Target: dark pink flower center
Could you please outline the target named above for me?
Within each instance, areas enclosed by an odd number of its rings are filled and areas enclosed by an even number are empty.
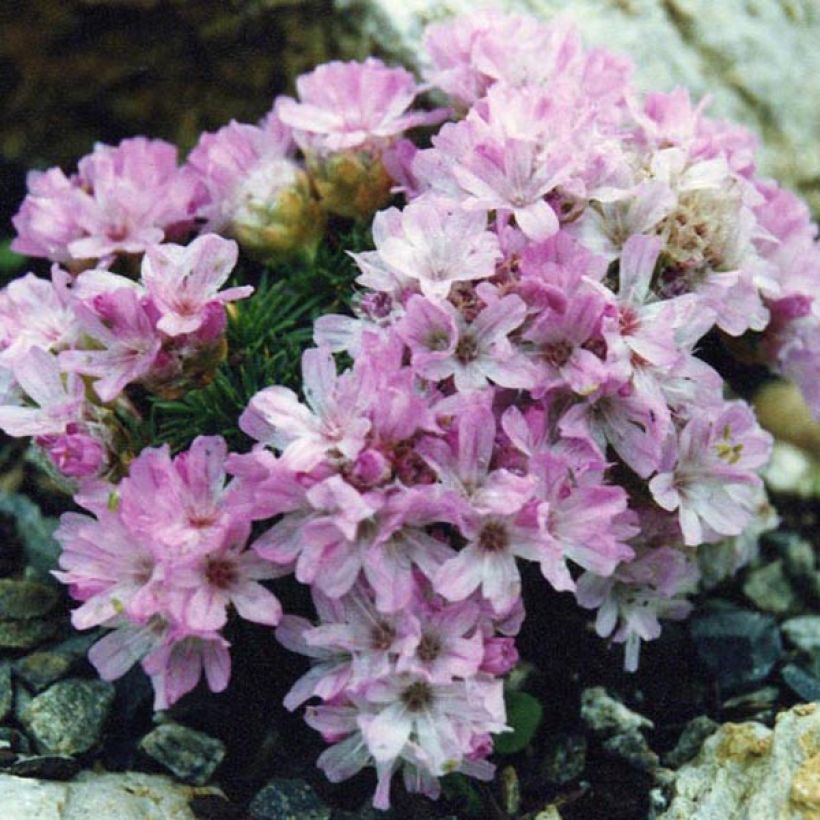
[[[372,628],[371,635],[371,649],[379,651],[387,651],[392,644],[395,638],[395,631],[391,624],[384,621],[380,621]]]
[[[549,364],[557,368],[566,365],[573,353],[573,345],[565,340],[560,340],[543,345],[541,349],[542,358]]]
[[[466,335],[459,339],[456,347],[455,354],[458,361],[462,364],[466,364],[476,359],[479,352],[479,347],[477,342],[472,336]]]
[[[418,712],[423,710],[429,706],[433,700],[433,693],[431,687],[426,682],[418,681],[407,687],[401,694],[401,700],[410,712]]]
[[[210,558],[207,563],[205,574],[209,584],[220,589],[225,589],[230,587],[237,580],[238,576],[235,562],[227,559],[218,559]]]
[[[506,527],[501,522],[488,522],[482,529],[478,537],[478,542],[481,549],[487,552],[499,552],[507,548],[509,543],[509,539]]]
[[[431,634],[425,633],[420,640],[417,650],[418,657],[422,662],[429,663],[435,660],[439,655],[442,648],[441,643],[438,637]]]

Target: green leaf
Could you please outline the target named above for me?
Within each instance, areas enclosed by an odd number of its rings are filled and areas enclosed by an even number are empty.
[[[526,692],[514,691],[508,691],[504,693],[507,713],[507,724],[512,727],[513,731],[494,735],[494,751],[500,754],[512,754],[522,751],[532,740],[542,720],[543,714],[543,708],[540,702],[534,697]]]
[[[483,818],[487,816],[484,802],[474,780],[461,773],[453,773],[445,776],[440,781],[444,797],[458,808],[460,817]]]
[[[11,278],[21,270],[25,265],[28,257],[18,254],[10,249],[12,239],[5,239],[0,242],[0,280],[4,281]]]

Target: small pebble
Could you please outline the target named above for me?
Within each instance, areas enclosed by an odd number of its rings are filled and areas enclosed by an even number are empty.
[[[255,795],[250,805],[249,813],[251,820],[329,820],[332,811],[320,799],[308,783],[298,779],[273,779]]]
[[[777,624],[771,616],[760,613],[737,609],[727,609],[709,613],[692,621],[690,630],[699,658],[724,689],[739,690],[753,685],[765,679],[781,656],[783,649]]]
[[[610,756],[624,761],[637,771],[651,772],[659,766],[659,760],[657,754],[651,750],[644,736],[637,729],[629,732],[613,736],[603,741],[603,748]]]
[[[644,728],[654,728],[652,722],[645,717],[631,710],[619,701],[609,695],[603,687],[592,687],[582,691],[581,702],[581,717],[586,726],[597,735],[606,737]]]
[[[35,581],[4,578],[0,580],[0,619],[9,620],[24,620],[41,617],[51,612],[54,608],[59,598],[57,590],[51,585]]]
[[[20,777],[31,777],[46,780],[67,781],[74,777],[80,769],[80,763],[74,758],[69,756],[53,755],[43,755],[39,756],[21,757],[12,765],[6,769],[7,773]]]
[[[226,749],[222,741],[177,723],[167,722],[158,726],[142,738],[139,747],[143,752],[175,775],[180,781],[199,786],[205,785],[224,758]]]
[[[717,730],[719,724],[703,714],[691,720],[686,726],[680,736],[674,748],[663,756],[664,765],[674,768],[679,767],[696,756],[700,749],[704,740]]]
[[[820,701],[820,681],[814,675],[795,664],[791,663],[783,667],[780,674],[783,681],[799,698],[806,702]]]
[[[781,624],[781,629],[789,642],[798,648],[810,653],[820,650],[820,615],[804,615],[787,620]]]

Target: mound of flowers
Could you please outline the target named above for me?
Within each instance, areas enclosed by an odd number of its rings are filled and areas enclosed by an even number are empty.
[[[105,679],[115,679],[139,662],[153,682],[158,710],[170,706],[204,679],[214,692],[230,686],[230,648],[222,630],[234,616],[273,627],[282,644],[312,661],[285,699],[329,744],[317,762],[333,782],[373,766],[377,777],[374,805],[387,808],[393,776],[400,772],[407,789],[435,796],[449,771],[492,779],[493,736],[507,731],[503,678],[519,661],[514,638],[525,616],[520,567],[530,561],[541,573],[544,595],[566,593],[592,613],[598,635],[623,645],[626,669],[637,669],[641,642],[659,637],[662,618],[685,618],[698,580],[698,546],[726,542],[739,566],[749,540],[740,539],[768,510],[759,470],[768,460],[772,439],[701,354],[707,336],[797,382],[820,416],[820,251],[806,205],[754,171],[755,136],[735,125],[713,120],[683,92],[641,94],[630,82],[630,60],[583,44],[568,25],[487,13],[429,26],[425,84],[377,60],[323,65],[298,80],[298,99],[281,97],[259,125],[233,123],[203,137],[181,166],[174,146],[140,137],[93,150],[70,176],[57,169],[30,175],[28,195],[16,217],[16,251],[53,261],[50,279],[28,274],[0,291],[0,427],[11,436],[32,436],[86,513],[65,513],[56,536],[63,548],[57,575],[80,605],[72,615],[76,628],[109,627],[88,656]],[[158,441],[144,409],[151,398],[174,399],[204,387],[231,361],[227,328],[274,260],[308,268],[327,236],[347,220],[372,227],[372,248],[352,254],[359,274],[347,286],[348,312],[320,315],[301,359],[301,387],[260,384],[233,425],[249,445],[231,453],[224,437],[192,428],[190,446],[176,453]],[[284,613],[268,581],[289,576],[310,587],[316,613]],[[421,109],[417,98],[433,88],[448,107]]]

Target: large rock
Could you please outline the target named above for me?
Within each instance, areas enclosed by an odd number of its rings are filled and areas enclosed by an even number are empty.
[[[779,714],[773,730],[754,722],[725,724],[705,742],[697,757],[678,771],[674,785],[674,798],[668,809],[658,820],[811,820],[820,816],[820,709],[814,704],[807,704]]]
[[[194,788],[175,783],[165,776],[151,775],[138,772],[112,773],[97,773],[84,770],[71,783],[53,782],[17,777],[0,773],[0,816],[5,820],[87,820],[92,817],[102,820],[194,820],[195,816],[189,805],[190,800],[199,796],[222,793],[213,788]]]
[[[820,209],[820,109],[816,102],[820,95],[820,5],[814,0],[580,0],[494,0],[494,6],[510,10],[530,12],[549,19],[560,12],[575,20],[588,43],[631,54],[638,67],[638,82],[647,89],[667,90],[679,84],[688,87],[695,96],[714,95],[711,115],[743,122],[763,136],[762,169],[808,196],[816,212]],[[425,23],[459,13],[472,13],[483,3],[479,0],[335,0],[338,10],[363,11],[365,31],[381,51],[410,64],[419,62],[421,34]]]

